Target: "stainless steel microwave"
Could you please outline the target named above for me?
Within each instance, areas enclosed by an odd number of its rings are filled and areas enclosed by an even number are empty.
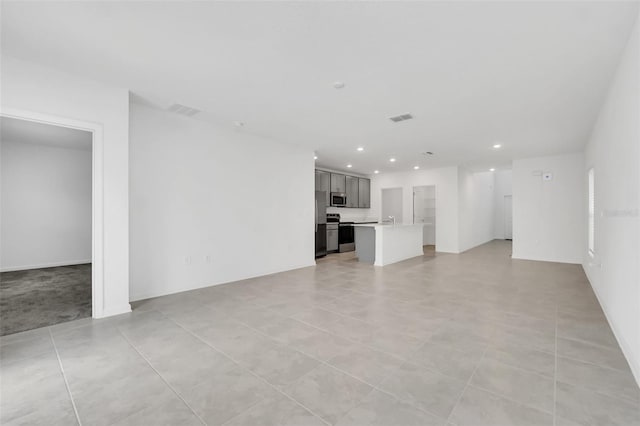
[[[330,205],[336,207],[342,207],[346,206],[346,194],[342,193],[338,193],[332,192],[330,195]]]

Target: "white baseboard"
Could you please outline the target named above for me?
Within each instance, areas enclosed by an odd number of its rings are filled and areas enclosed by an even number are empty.
[[[523,256],[518,253],[512,253],[512,259],[521,260],[526,260],[544,262],[560,263],[580,265],[582,264],[582,260],[572,259],[553,258],[549,258],[534,256]]]
[[[485,241],[483,241],[478,243],[474,243],[469,247],[464,248],[459,250],[456,254],[460,254],[480,246],[488,243],[494,240],[494,238],[490,238]]]
[[[84,260],[66,261],[45,263],[41,264],[29,265],[15,266],[1,267],[0,272],[6,272],[36,269],[55,267],[76,265],[92,263],[92,259],[86,259]]]
[[[131,306],[129,303],[124,304],[126,305],[111,307],[107,307],[103,310],[102,315],[98,316],[94,316],[94,318],[104,318],[131,312],[132,311]]]
[[[610,327],[627,361],[638,386],[640,386],[640,360],[634,358],[634,354],[630,346],[617,329],[609,317],[607,308],[599,294],[597,288],[593,283],[589,275],[588,268],[582,263],[582,267],[594,293],[600,305]]]
[[[226,281],[209,283],[192,285],[188,287],[176,289],[170,289],[158,292],[136,293],[130,295],[130,300],[131,302],[143,300],[175,294],[219,285],[228,284],[253,278],[261,277],[308,267],[316,266],[315,259],[314,261],[300,265],[284,269],[279,269],[266,272],[261,274],[239,277],[230,281]]]

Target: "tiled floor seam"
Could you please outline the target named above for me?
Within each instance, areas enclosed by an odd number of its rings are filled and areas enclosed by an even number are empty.
[[[122,329],[117,328],[118,332],[123,338],[133,349],[149,366],[160,378],[165,384],[185,405],[198,419],[203,425],[208,425],[200,416],[188,403],[177,390],[174,389],[169,382],[167,382],[160,372],[155,368],[152,364],[138,349],[127,337],[121,330]]]
[[[624,370],[616,368],[606,365],[592,362],[585,360],[559,354],[559,355],[556,357],[568,360],[575,361],[593,366],[601,368],[612,371],[613,372],[618,372],[627,374],[630,373],[630,370]]]
[[[554,388],[553,395],[553,426],[556,426],[557,420],[556,410],[557,390],[557,374],[558,356],[557,351],[558,353],[558,308],[556,304],[556,315],[555,338],[555,343],[554,366],[554,375],[553,380],[554,380],[553,384]]]
[[[567,381],[559,380],[556,382],[567,385],[592,392],[600,395],[626,403],[640,405],[640,398],[635,400],[630,398],[622,397],[617,394],[605,392],[595,388],[589,387],[579,384],[569,382]]]
[[[293,350],[301,353],[318,362],[318,365],[296,379],[289,385],[292,385],[303,380],[308,375],[322,365],[329,367],[371,387],[372,391],[376,390],[386,394],[398,401],[402,401],[423,412],[441,419],[443,417],[423,409],[412,404],[410,402],[401,400],[391,393],[381,388],[376,384],[369,383],[331,364],[312,355],[295,348],[285,343],[279,341],[260,330],[243,323],[244,326],[262,335],[275,342]],[[315,415],[320,417],[304,405],[270,383],[260,376],[247,369],[250,372],[273,387],[279,392],[285,395]],[[385,354],[393,357],[405,363],[415,364],[411,363],[406,359],[362,344],[349,339],[345,339],[351,342]],[[246,369],[242,364],[238,362],[224,352],[216,348],[183,326],[172,319],[173,321],[211,347],[219,351],[229,358],[237,364]],[[435,370],[424,367],[418,366],[419,367],[453,379],[453,378]],[[386,377],[380,380],[378,384],[385,380],[393,373],[389,373]],[[328,331],[325,331],[335,337],[340,337]],[[310,324],[308,325],[319,330],[324,331]],[[419,345],[417,351],[426,341]],[[295,320],[303,323],[303,321]],[[295,318],[286,317],[291,319]]]
[[[52,333],[49,327],[48,331],[56,356],[60,370],[61,375],[62,375],[69,398],[77,421],[79,426],[82,426],[82,422],[81,422],[77,407],[70,388],[59,353]]]
[[[348,341],[354,344],[362,346],[375,351],[380,352],[393,357],[399,359],[403,361],[408,361],[407,357],[400,356],[366,344],[360,341],[355,340],[348,337],[339,335],[327,329],[320,328],[319,326],[309,323],[303,320],[292,317],[285,317],[302,323],[309,326],[332,335],[333,337],[337,337]],[[421,347],[426,343],[427,343],[432,336],[430,336],[427,338],[418,345],[417,349],[412,352],[411,351],[411,355],[417,351]],[[277,340],[261,331],[242,323],[246,326],[268,337],[273,340],[277,341]],[[419,339],[419,338],[415,336],[402,333],[398,333],[412,338]],[[372,325],[378,327],[377,325],[366,322],[367,324]],[[290,347],[294,350],[296,348]],[[337,312],[329,311],[335,313]],[[355,319],[350,317],[349,317],[351,319]]]
[[[449,423],[452,416],[455,411],[455,410],[460,403],[464,394],[469,386],[470,386],[471,381],[484,357],[486,353],[487,349],[485,348],[482,355],[481,356],[472,373],[466,383],[456,402],[453,406],[451,410],[451,411],[447,417],[446,422]]]
[[[477,385],[469,384],[469,387],[477,389],[495,396],[500,398],[511,402],[520,406],[526,407],[552,416],[553,415],[552,411],[548,411],[516,400],[504,395]]]
[[[269,398],[267,397],[265,398],[260,400],[254,403],[249,405],[246,409],[237,414],[220,424],[220,426],[225,426],[227,425],[236,419],[251,411],[253,409],[261,404],[266,400]]]
[[[346,375],[358,381],[367,384],[376,390],[376,385],[367,382],[331,364],[312,355],[295,348],[286,343],[281,342],[260,330],[247,325],[244,326],[268,338],[273,341],[283,345],[293,350],[301,353],[313,359],[322,365],[324,365],[341,372]],[[344,339],[351,342],[388,355],[400,360],[404,363],[408,362],[407,360],[401,357],[382,351],[376,349],[348,339]],[[314,367],[314,368],[297,379],[293,383],[298,382],[312,371],[318,367]],[[328,331],[325,331],[335,337],[340,337]],[[383,392],[388,393],[381,389],[377,389]],[[316,329],[318,328],[308,324]]]
[[[590,340],[581,339],[576,337],[571,336],[563,335],[559,332],[558,337],[563,339],[570,340],[589,345],[595,346],[602,349],[615,351],[615,350],[620,348],[621,347],[617,341],[616,339],[617,348],[616,346],[604,345],[594,341]],[[610,327],[608,323],[606,324]]]
[[[238,366],[263,382],[272,388],[277,392],[299,405],[312,414],[320,419],[324,423],[330,426],[333,426],[318,414],[286,393],[246,367],[224,351],[216,347],[171,317],[167,317],[173,322],[181,328],[189,333],[205,344],[228,358]],[[247,412],[256,405],[252,405],[252,406],[238,414],[238,416]],[[318,367],[315,367],[300,377],[303,377]],[[260,401],[261,403],[264,399]]]

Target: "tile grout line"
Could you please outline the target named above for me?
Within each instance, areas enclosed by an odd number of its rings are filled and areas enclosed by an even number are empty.
[[[460,403],[464,394],[467,390],[476,372],[483,360],[488,349],[489,348],[485,348],[482,355],[479,360],[474,369],[466,384],[456,402],[453,406],[446,420],[448,424],[455,410]]]
[[[82,422],[81,422],[77,407],[70,388],[59,353],[50,327],[48,327],[48,333],[54,348],[59,366],[70,400],[79,426],[82,426]]]
[[[277,392],[284,396],[288,399],[299,405],[321,420],[321,421],[329,426],[332,425],[312,410],[282,391],[277,387],[272,384],[243,365],[235,359],[225,352],[217,348],[183,325],[174,319],[167,316],[168,319],[209,347],[222,354],[233,362],[242,369],[266,384]],[[255,407],[256,403],[232,418],[234,418],[249,411],[250,409]],[[308,372],[304,374],[301,378],[316,368],[314,367]],[[260,401],[261,403],[264,399]],[[227,422],[231,420],[230,418]]]
[[[335,337],[339,337],[366,348],[383,353],[402,361],[402,364],[410,364],[455,380],[460,381],[458,377],[453,377],[438,370],[413,362],[409,358],[403,357],[378,349],[355,340],[337,335],[331,331],[319,328],[318,326],[308,323],[303,320],[290,316],[283,317],[300,322],[327,333]],[[365,383],[377,390],[386,394],[401,402],[406,402],[399,399],[394,395],[377,386],[385,380],[383,380],[376,385],[364,381],[339,368],[295,348],[286,343],[281,342],[260,330],[238,320],[233,319],[246,327],[264,336],[277,343],[285,346],[309,356],[314,359],[355,379]],[[512,399],[508,397],[487,389],[476,386],[472,386],[516,404],[534,409],[541,412],[550,414],[549,412]],[[500,361],[496,361],[521,372],[538,376],[547,379],[553,379],[553,378],[543,374],[506,363]],[[338,315],[379,327],[378,325],[365,321],[319,306],[319,308]],[[477,368],[485,357],[486,353],[493,343],[490,339],[484,339],[485,347],[476,367]],[[413,407],[428,414],[433,415],[440,418],[440,416],[409,403]],[[549,353],[530,346],[528,349],[535,350],[540,352]],[[430,341],[430,337],[420,344],[421,347]],[[451,349],[456,349],[450,346],[434,343]],[[295,380],[297,381],[308,374],[309,372]],[[473,373],[468,382],[470,383]],[[416,353],[418,349],[412,353]]]
[[[142,353],[133,344],[126,336],[119,327],[116,327],[117,331],[123,338],[132,348],[149,366],[160,378],[169,388],[185,405],[198,419],[202,424],[206,426],[207,424],[201,417],[171,385],[165,379],[160,373]]]
[[[393,394],[379,387],[379,384],[385,381],[391,374],[390,373],[376,384],[371,383],[363,380],[342,369],[312,355],[297,349],[289,344],[281,342],[260,330],[243,323],[241,324],[253,331],[264,336],[270,340],[302,354],[317,361],[321,365],[325,366],[338,371],[354,379],[371,387],[372,389],[367,396],[375,390],[383,393],[398,401],[406,403],[416,409],[423,412],[438,418],[442,418],[441,416],[423,409],[400,399]],[[442,373],[442,372],[412,363],[407,359],[359,343],[347,338],[343,338],[346,340],[369,349],[379,352],[396,359],[400,362],[400,367],[407,363],[427,370],[451,379],[459,380]],[[318,365],[296,379],[291,384],[297,383],[316,369],[320,365]],[[321,331],[326,332],[335,337],[342,337],[318,328],[310,324],[308,325]],[[297,402],[305,408],[308,408],[287,394],[284,395]],[[428,340],[422,343],[413,353],[418,351]],[[360,402],[366,398],[365,395]],[[299,320],[301,323],[308,324]],[[217,350],[214,346],[210,345],[213,348]],[[296,319],[289,317],[285,317],[291,319]],[[190,331],[185,328],[185,330]]]
[[[553,401],[553,426],[556,426],[557,420],[556,408],[557,402],[557,378],[558,356],[558,307],[556,303],[556,312],[555,321],[556,325],[555,328],[555,345],[554,368],[554,379],[553,386],[554,384]]]
[[[306,352],[304,352],[286,343],[280,341],[260,330],[235,318],[231,318],[237,323],[263,336],[277,344],[281,345],[315,360],[320,364],[340,372],[354,379],[371,387],[372,389],[367,396],[375,390],[383,393],[391,397],[397,401],[405,403],[420,411],[435,417],[443,419],[441,416],[428,411],[400,399],[395,395],[377,386],[388,378],[391,373],[385,377],[377,384],[367,382],[337,367]],[[283,319],[290,319],[309,326],[315,329],[348,341],[353,344],[361,346],[368,349],[382,353],[395,359],[400,362],[400,366],[408,363],[419,367],[451,379],[460,380],[436,370],[412,363],[408,359],[367,345],[352,339],[337,335],[330,331],[296,318],[283,315]],[[163,312],[160,312],[165,316],[194,336],[215,350],[220,352],[226,356],[241,367],[265,382],[287,397],[300,405],[318,417],[320,416],[292,397],[281,391],[276,387],[235,360],[224,352],[207,342],[199,336]],[[297,383],[316,369],[318,365],[296,379],[291,384]],[[329,312],[351,319],[363,322],[365,321],[346,316],[336,312],[325,309]],[[417,349],[410,353],[415,353],[421,347],[431,338],[429,337],[419,345]],[[365,322],[370,325],[375,325],[367,322]]]

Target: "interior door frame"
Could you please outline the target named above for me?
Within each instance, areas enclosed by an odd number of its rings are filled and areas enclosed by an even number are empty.
[[[85,131],[92,132],[92,256],[92,318],[100,318],[104,316],[104,170],[103,166],[104,158],[104,133],[102,124],[93,122],[79,120],[31,111],[9,108],[3,108],[0,116]]]
[[[429,185],[414,185],[412,188],[412,195],[413,193],[412,202],[412,208],[413,222],[415,225],[415,204],[416,192],[416,188],[420,188],[433,187],[434,189],[434,197],[436,208],[435,206],[437,212],[437,199],[436,195],[437,193],[435,184],[431,184]],[[434,240],[437,239],[437,220],[435,225],[433,225],[434,231]],[[423,239],[424,237],[424,228],[423,230]],[[435,240],[434,243],[435,246]],[[435,220],[435,215],[434,218]],[[424,240],[423,243],[424,245]]]
[[[508,194],[503,196],[503,216],[504,216],[503,220],[504,224],[503,223],[504,229],[503,228],[504,235],[504,239],[507,240],[513,241],[513,196]],[[509,236],[506,232],[507,228],[507,221],[506,210],[507,212],[506,205],[506,200],[508,197],[511,201],[511,215],[510,213],[511,219],[511,231]]]

